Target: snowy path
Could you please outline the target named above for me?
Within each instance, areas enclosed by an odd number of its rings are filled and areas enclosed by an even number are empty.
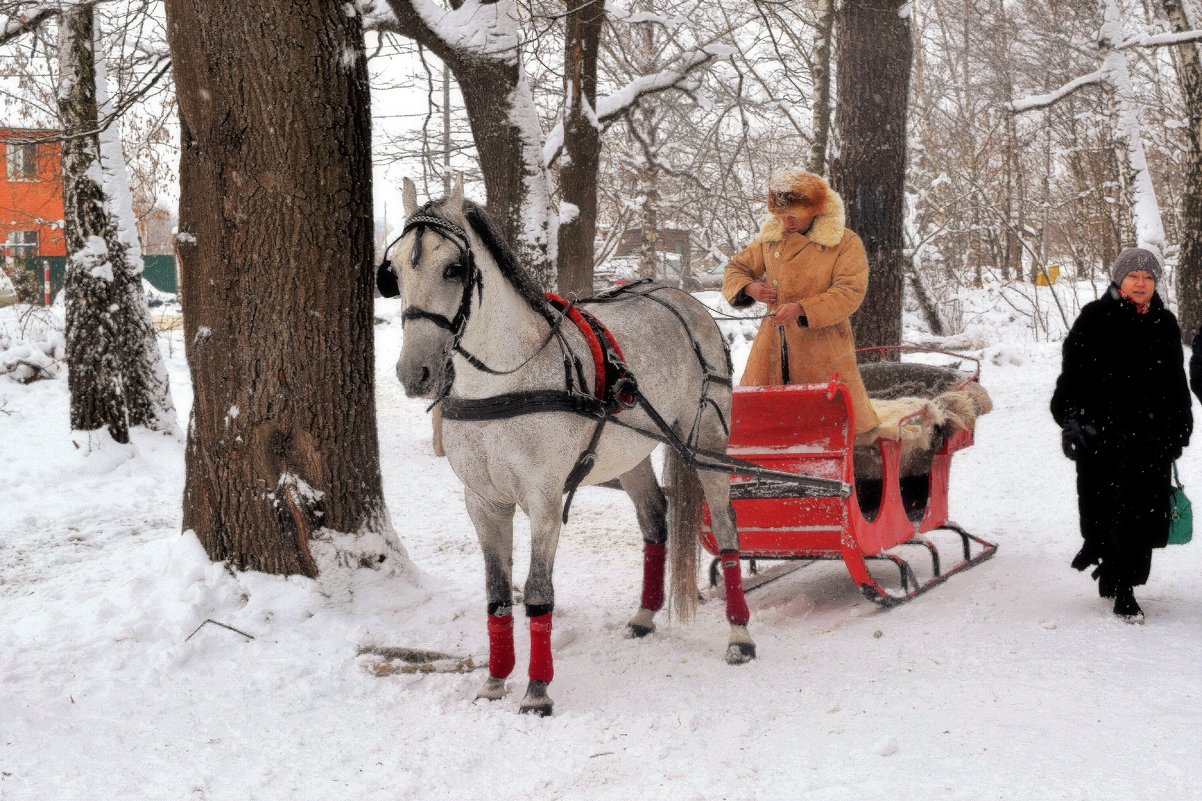
[[[1072,475],[1045,407],[1059,358],[1055,345],[1006,346],[982,376],[998,408],[980,421],[976,446],[956,457],[951,506],[958,522],[1001,545],[997,557],[902,608],[880,612],[861,597],[838,564],[815,564],[750,596],[759,660],[738,668],[722,663],[726,626],[717,604],[706,605],[693,625],[666,624],[644,641],[625,640],[621,631],[637,600],[641,557],[633,511],[619,492],[586,488],[577,499],[557,560],[555,717],[545,720],[516,715],[519,692],[495,705],[470,702],[483,674],[373,677],[355,648],[370,642],[484,655],[482,567],[457,480],[428,450],[428,422],[419,403],[404,399],[392,373],[400,326],[379,326],[381,437],[388,506],[421,580],[378,574],[333,576],[324,584],[256,575],[233,577],[207,563],[194,540],[178,535],[183,446],[165,437],[138,435],[133,449],[82,457],[65,437],[66,381],[0,386],[10,414],[0,422],[0,800],[81,799],[734,799],[1184,799],[1202,799],[1202,599],[1202,544],[1158,552],[1150,585],[1139,595],[1149,619],[1142,628],[1116,622],[1090,581],[1066,567],[1077,545]],[[179,408],[187,408],[186,375],[178,349],[170,364]],[[1183,461],[1186,486],[1202,488],[1202,446]],[[183,641],[207,617],[250,633],[254,641],[211,625]],[[515,576],[525,575],[525,528],[519,525]],[[526,636],[519,626],[517,676],[525,663]]]

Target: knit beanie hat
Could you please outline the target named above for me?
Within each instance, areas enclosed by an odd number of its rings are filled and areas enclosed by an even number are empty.
[[[1125,277],[1130,273],[1136,271],[1145,271],[1153,275],[1158,285],[1163,277],[1163,270],[1159,261],[1153,252],[1140,248],[1127,248],[1122,251],[1116,260],[1112,268],[1112,280],[1117,285],[1121,285]]]

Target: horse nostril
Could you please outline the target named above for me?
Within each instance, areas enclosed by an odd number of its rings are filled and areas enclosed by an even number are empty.
[[[430,377],[430,372],[429,368],[423,366],[421,369],[421,375],[419,385],[424,386],[428,381]]]

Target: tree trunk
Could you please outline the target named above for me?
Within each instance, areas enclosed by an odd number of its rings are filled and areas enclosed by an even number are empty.
[[[395,30],[429,48],[451,69],[461,90],[485,184],[488,211],[521,262],[547,290],[556,288],[556,232],[550,216],[549,180],[542,153],[542,135],[531,89],[522,70],[519,50],[521,42],[516,30],[506,33],[507,23],[498,25],[487,55],[451,46],[432,29],[415,7],[414,0],[387,0],[396,19]],[[502,18],[517,14],[512,0],[482,0],[480,14],[495,14]],[[450,0],[453,8],[461,7],[463,0]]]
[[[176,433],[178,429],[175,409],[170,395],[168,376],[159,347],[157,332],[152,321],[143,284],[144,265],[130,191],[127,168],[118,133],[119,125],[115,123],[100,135],[100,149],[105,177],[105,191],[110,219],[106,230],[109,258],[113,268],[116,311],[116,342],[122,376],[123,398],[130,426],[140,426],[167,433]],[[98,107],[106,116],[115,112],[108,97],[105,61],[102,56],[97,64],[96,86]]]
[[[813,80],[815,92],[813,114],[813,141],[811,146],[810,171],[821,176],[826,171],[826,152],[828,143],[830,126],[831,44],[835,15],[834,0],[818,0],[817,6],[818,24],[816,33],[817,43]]]
[[[60,28],[61,84],[58,97],[59,113],[63,131],[63,178],[65,213],[64,231],[69,261],[65,281],[66,303],[66,355],[69,366],[70,420],[72,430],[92,431],[104,427],[118,443],[128,442],[128,422],[122,392],[122,379],[118,351],[120,318],[109,311],[118,297],[106,242],[109,224],[104,191],[97,179],[101,172],[97,117],[93,7],[76,5],[63,12]]]
[[[640,278],[655,279],[659,277],[659,222],[658,217],[659,189],[658,185],[659,173],[657,166],[649,160],[641,169],[640,183],[642,197],[639,210],[640,216],[640,255],[638,271]],[[654,132],[650,131],[647,137],[650,141],[654,142]]]
[[[392,542],[366,539],[315,549],[309,538],[320,528],[322,543],[334,532],[390,532],[381,493],[374,393],[374,362],[370,100],[361,19],[339,4],[307,0],[246,0],[234,14],[221,0],[167,0],[166,8],[181,126],[179,262],[184,293],[186,349],[196,395],[188,435],[183,526],[196,532],[210,557],[243,569],[315,576],[329,554],[342,561],[383,562]]]
[[[1178,308],[1183,336],[1188,344],[1202,323],[1202,70],[1197,43],[1185,43],[1173,48],[1179,79],[1189,121],[1189,134],[1187,138],[1187,168],[1185,173],[1182,209],[1182,234],[1177,271],[1177,288]],[[1192,28],[1181,0],[1161,0],[1174,32],[1180,33]]]
[[[836,120],[841,150],[831,169],[832,184],[845,200],[848,226],[863,238],[870,267],[869,287],[863,303],[852,319],[859,347],[900,343],[904,271],[904,184],[906,164],[906,118],[912,49],[909,19],[900,15],[906,0],[846,0],[837,13],[838,110]]]
[[[604,5],[590,0],[568,0],[564,83],[566,98],[564,118],[564,154],[560,169],[561,198],[568,213],[562,216],[558,231],[558,287],[561,292],[586,296],[592,294],[597,208],[597,183],[601,151],[601,136],[596,117],[597,73],[599,43],[605,19]]]
[[[551,238],[547,173],[542,161],[541,137],[529,135],[538,130],[538,122],[527,85],[516,60],[506,62],[456,54],[451,64],[462,93],[486,188],[488,211],[520,261],[546,289],[555,289],[556,273]]]
[[[914,257],[905,268],[913,292],[924,318],[927,322],[933,336],[947,336],[949,328],[944,318],[939,305],[924,275],[918,258]]]
[[[1164,246],[1164,231],[1150,169],[1147,162],[1139,116],[1138,98],[1134,96],[1133,83],[1125,51],[1116,49],[1123,39],[1120,11],[1116,0],[1103,0],[1104,22],[1099,34],[1098,46],[1104,57],[1102,66],[1111,91],[1115,124],[1115,141],[1122,169],[1124,194],[1134,227],[1134,244],[1162,255]]]

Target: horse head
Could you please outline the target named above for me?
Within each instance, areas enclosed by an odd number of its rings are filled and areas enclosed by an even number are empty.
[[[396,369],[399,380],[409,397],[435,398],[444,394],[453,379],[451,357],[464,331],[472,303],[472,294],[479,291],[480,279],[472,251],[468,223],[464,215],[463,183],[459,175],[450,194],[441,200],[418,208],[415,185],[408,179],[404,180],[403,199],[407,222],[392,267],[398,277],[406,304],[402,317],[405,332],[401,354]]]

